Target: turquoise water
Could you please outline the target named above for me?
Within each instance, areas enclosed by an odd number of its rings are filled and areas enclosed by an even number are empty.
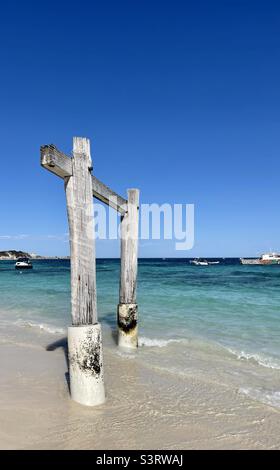
[[[221,260],[221,264],[204,267],[190,265],[187,260],[143,260],[139,261],[138,297],[140,321],[140,342],[143,360],[150,362],[152,367],[166,369],[178,374],[193,374],[233,386],[239,391],[274,406],[280,406],[280,387],[279,383],[280,367],[280,266],[241,266],[236,259]],[[43,260],[34,262],[34,270],[21,273],[15,270],[13,262],[0,261],[0,323],[4,335],[6,326],[14,325],[19,328],[33,327],[55,335],[64,333],[66,326],[70,324],[70,266],[67,260]],[[118,302],[119,260],[97,260],[98,313],[106,335],[115,329],[116,307]]]

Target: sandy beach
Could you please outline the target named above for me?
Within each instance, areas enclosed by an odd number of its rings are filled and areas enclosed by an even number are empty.
[[[118,351],[113,339],[106,339],[104,351],[105,359],[105,378],[107,399],[104,405],[94,408],[89,408],[76,404],[70,399],[67,378],[67,364],[65,356],[66,338],[27,328],[23,336],[15,329],[10,331],[9,339],[2,340],[0,346],[1,375],[0,380],[0,412],[1,418],[0,449],[199,449],[280,449],[280,412],[276,409],[253,400],[233,389],[195,376],[182,377],[146,366],[137,359],[142,355],[141,347],[134,357]]]

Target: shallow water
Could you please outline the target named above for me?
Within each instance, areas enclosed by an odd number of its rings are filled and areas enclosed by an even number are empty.
[[[280,367],[280,266],[241,266],[237,259],[221,260],[221,264],[204,267],[190,265],[187,260],[163,260],[141,259],[139,263],[138,297],[140,320],[140,349],[137,361],[145,361],[154,372],[163,370],[175,375],[198,376],[217,383],[225,384],[246,395],[275,407],[280,407],[280,387],[279,383]],[[34,260],[34,270],[21,273],[15,270],[13,262],[0,261],[0,319],[3,335],[8,334],[12,325],[23,333],[29,327],[57,335],[64,333],[70,322],[70,266],[68,260]],[[103,325],[105,340],[109,347],[115,347],[111,337],[116,325],[116,307],[118,302],[119,260],[97,260],[97,281],[99,318]]]

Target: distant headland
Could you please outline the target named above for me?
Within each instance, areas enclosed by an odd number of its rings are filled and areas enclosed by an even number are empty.
[[[24,257],[32,259],[69,259],[69,256],[61,257],[63,256],[42,256],[34,253],[30,253],[22,251],[13,250],[10,250],[6,251],[0,251],[0,260],[15,260],[19,258]]]

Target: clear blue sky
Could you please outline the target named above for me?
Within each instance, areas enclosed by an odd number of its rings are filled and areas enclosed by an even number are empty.
[[[141,242],[140,256],[227,256],[256,255],[270,248],[280,249],[279,185],[280,167],[280,2],[267,0],[160,1],[26,1],[2,2],[0,21],[1,166],[0,207],[0,249],[23,249],[43,254],[68,255],[68,244],[62,239],[67,229],[65,201],[62,181],[41,168],[39,162],[39,148],[41,144],[53,143],[66,152],[71,152],[72,135],[88,136],[91,140],[95,174],[122,195],[128,187],[140,187],[142,202],[195,203],[195,248],[187,252],[176,252],[171,241]],[[116,242],[100,242],[97,248],[97,256],[118,256]]]

